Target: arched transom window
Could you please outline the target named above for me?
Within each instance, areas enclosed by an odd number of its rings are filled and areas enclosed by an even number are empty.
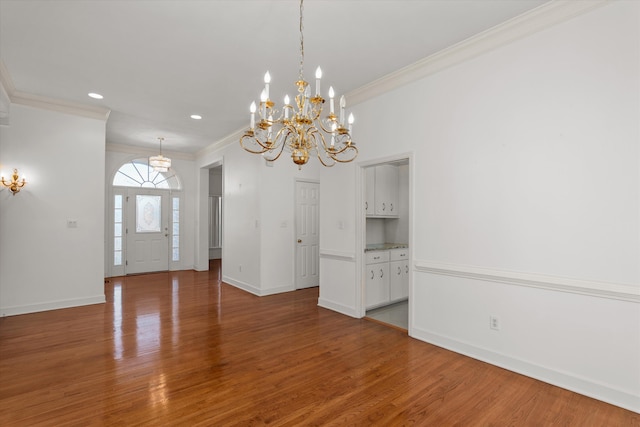
[[[178,178],[172,170],[165,172],[156,172],[148,163],[148,158],[138,158],[122,165],[116,173],[113,180],[113,186],[149,188],[166,189],[179,190],[180,186]]]

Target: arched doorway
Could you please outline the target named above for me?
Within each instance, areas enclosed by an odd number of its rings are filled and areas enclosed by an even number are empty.
[[[181,257],[181,187],[179,178],[173,170],[159,172],[150,167],[147,158],[136,158],[121,165],[115,173],[112,182],[111,208],[109,212],[109,226],[110,242],[108,255],[110,276],[118,276],[122,275],[179,269]]]

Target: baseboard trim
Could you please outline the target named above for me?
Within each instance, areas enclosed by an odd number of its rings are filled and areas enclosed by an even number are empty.
[[[583,378],[535,364],[454,339],[414,327],[409,332],[411,337],[446,349],[508,370],[565,389],[635,412],[640,414],[640,396]]]
[[[257,296],[260,296],[260,289],[254,286],[244,282],[231,278],[227,276],[223,276],[222,281],[227,284],[248,292]]]
[[[33,313],[60,309],[77,307],[81,306],[97,304],[102,304],[106,302],[105,295],[98,295],[93,297],[79,298],[64,300],[52,301],[43,303],[18,306],[0,307],[0,312],[2,317]]]
[[[318,306],[324,308],[352,317],[356,318],[360,318],[362,316],[359,316],[357,310],[353,307],[346,306],[323,298],[318,298]]]
[[[277,294],[287,292],[293,291],[296,289],[292,286],[286,286],[274,288],[262,289],[241,281],[231,278],[227,276],[223,276],[222,279],[223,282],[257,296],[264,296]]]

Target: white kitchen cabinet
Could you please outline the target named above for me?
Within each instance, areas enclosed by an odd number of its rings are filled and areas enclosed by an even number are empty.
[[[381,165],[375,167],[375,215],[387,217],[398,217],[398,170],[397,166],[389,165]]]
[[[367,216],[372,217],[389,217],[393,218],[398,217],[398,212],[399,174],[397,166],[389,165],[379,165],[377,166],[369,167],[365,169],[365,211]]]
[[[408,298],[409,270],[409,254],[408,249],[396,249],[390,251],[389,274],[389,285],[390,303]]]
[[[390,298],[389,289],[389,251],[374,251],[366,253],[366,274],[365,305],[367,309],[383,305],[388,303]]]
[[[375,167],[369,167],[365,169],[365,177],[366,175],[365,183],[365,212],[367,216],[373,215],[375,211]]]

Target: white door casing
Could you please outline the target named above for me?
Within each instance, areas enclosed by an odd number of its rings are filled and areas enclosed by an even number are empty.
[[[298,289],[319,286],[319,183],[306,181],[296,181],[295,186],[296,221],[295,280],[295,288]]]
[[[127,223],[126,235],[127,245],[127,257],[125,269],[126,274],[133,274],[168,270],[169,255],[168,251],[169,245],[169,191],[142,189],[129,189],[126,201]]]

